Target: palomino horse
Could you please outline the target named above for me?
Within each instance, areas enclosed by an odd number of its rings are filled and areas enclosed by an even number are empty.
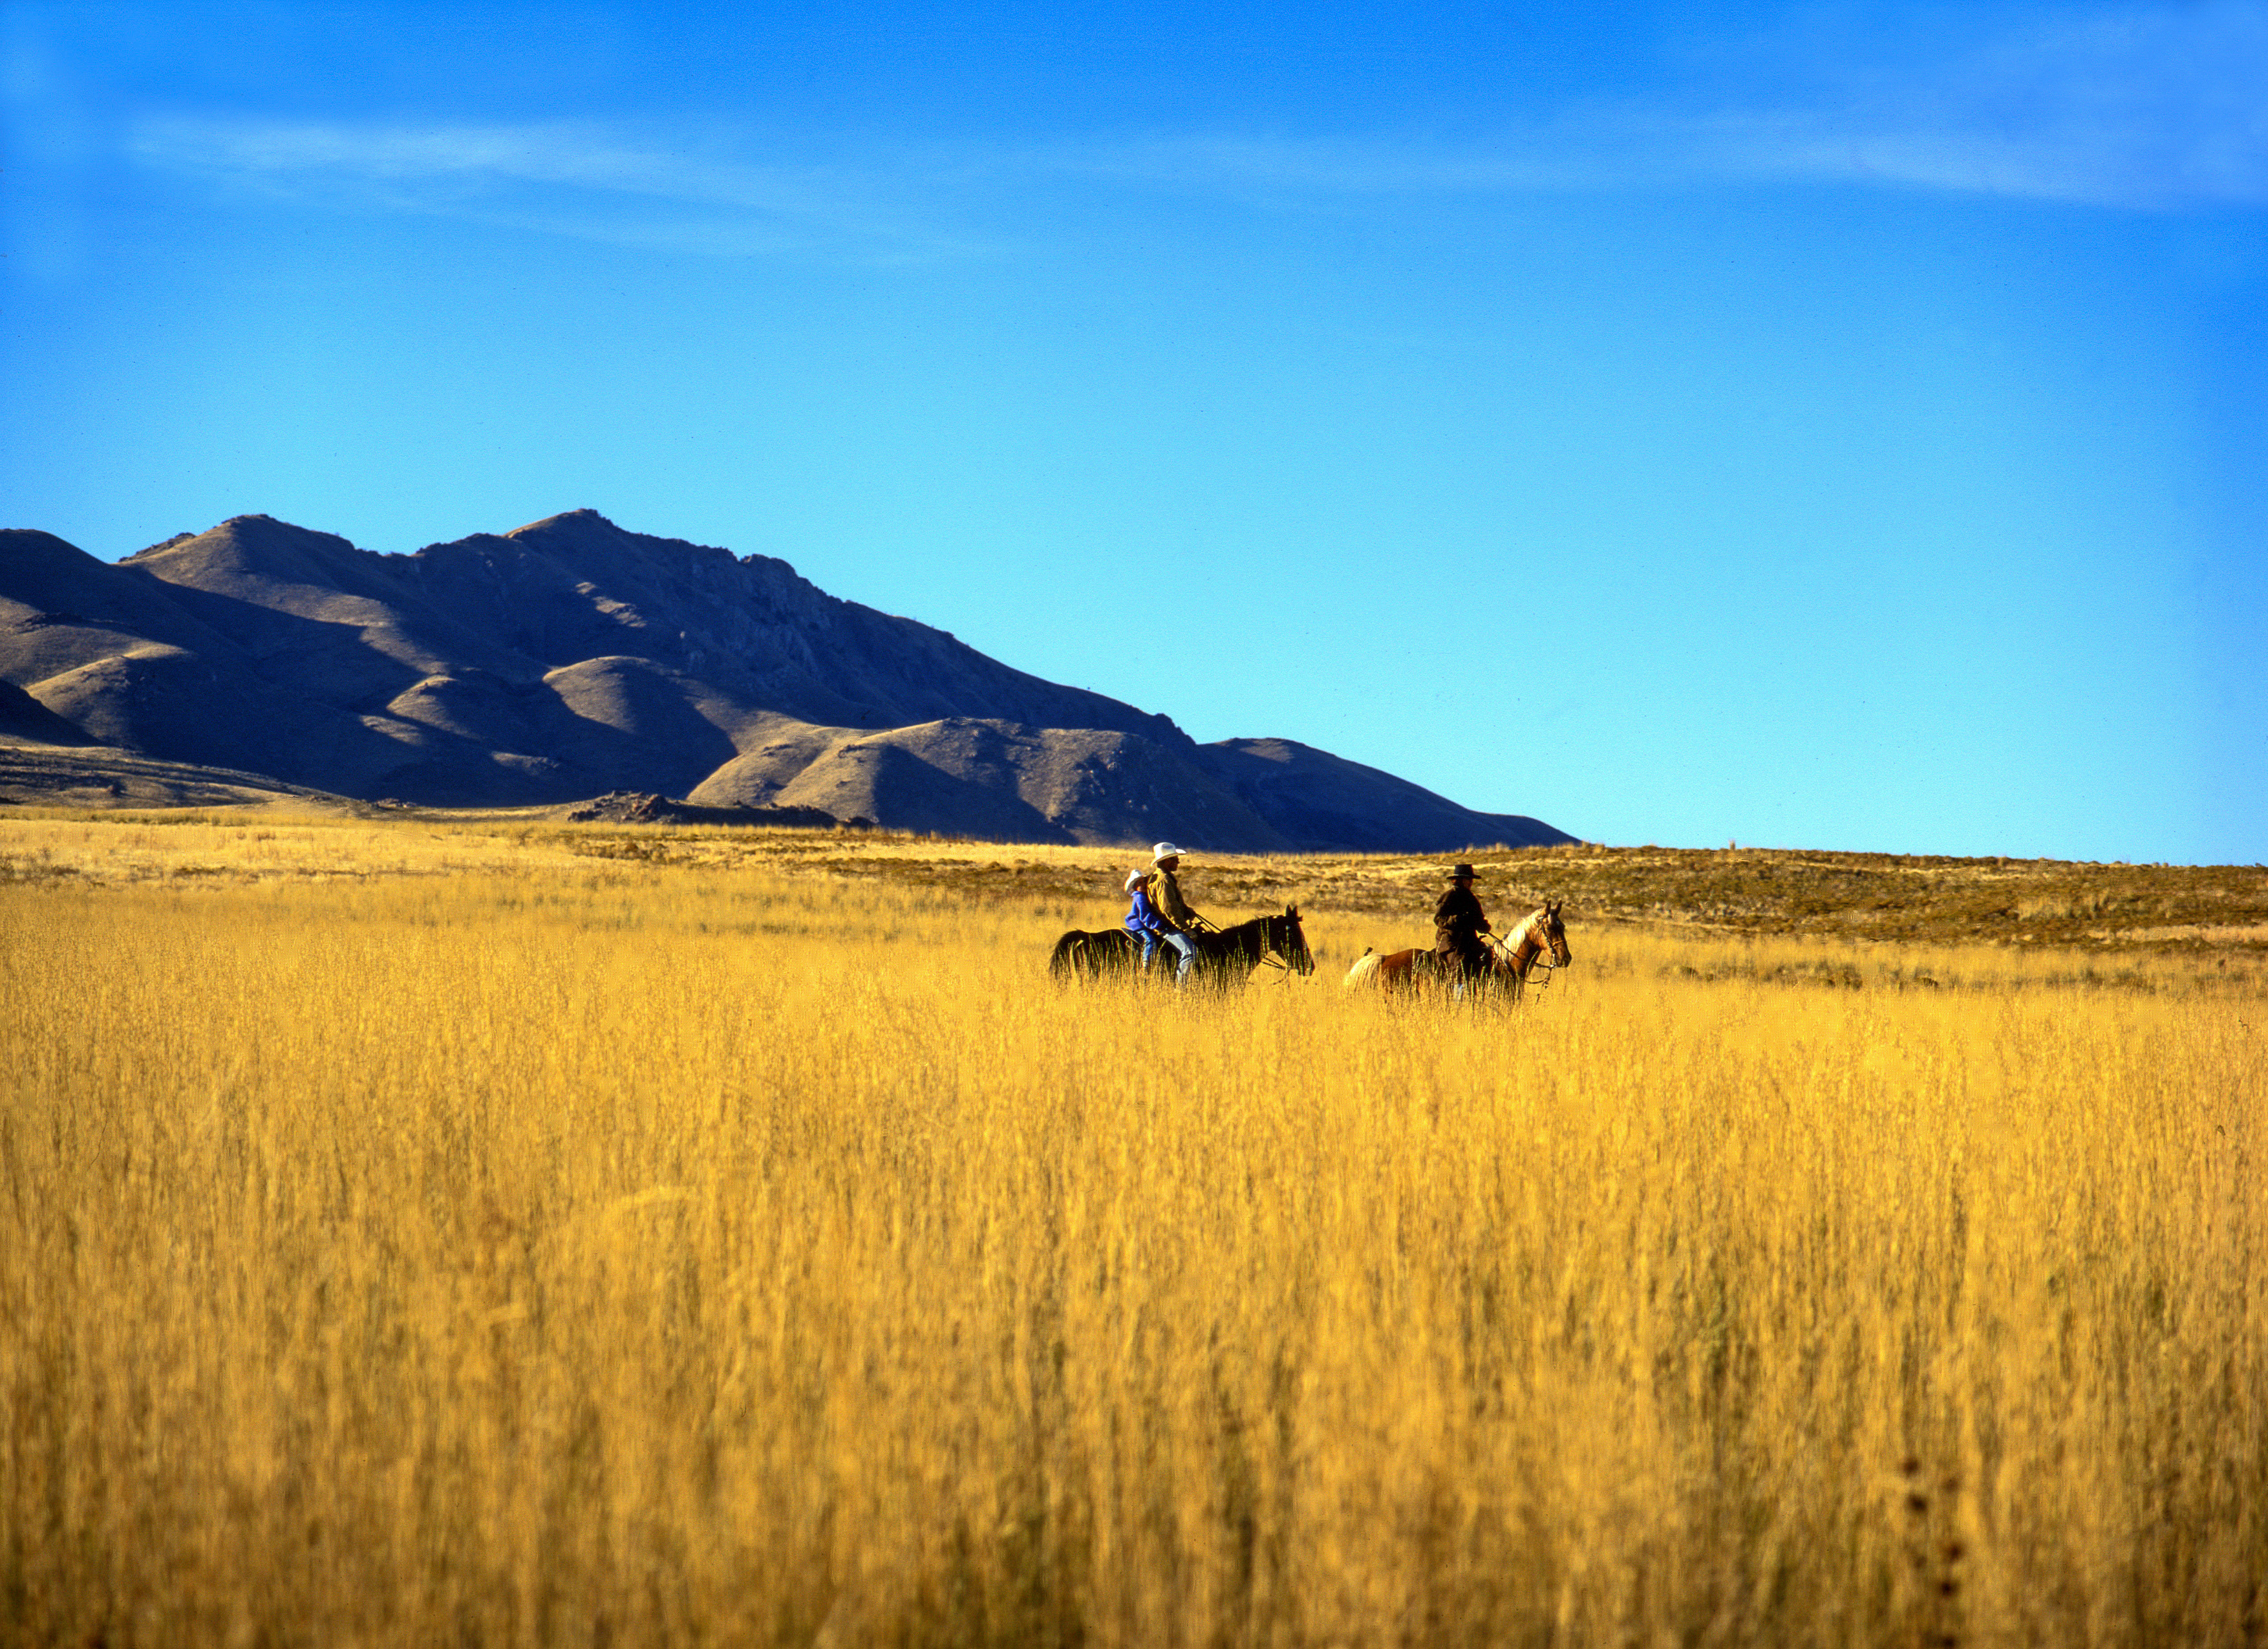
[[[1490,968],[1483,981],[1517,1001],[1530,973],[1548,949],[1550,968],[1567,966],[1572,960],[1561,917],[1562,903],[1551,902],[1533,911],[1503,939],[1482,936],[1490,953]],[[1356,961],[1344,982],[1344,988],[1352,990],[1373,985],[1389,994],[1399,989],[1457,983],[1435,971],[1440,958],[1431,950],[1412,950],[1381,955],[1370,949]]]
[[[1281,915],[1258,917],[1219,930],[1193,931],[1190,936],[1197,953],[1190,971],[1192,979],[1220,987],[1243,984],[1262,963],[1282,968],[1289,974],[1309,975],[1314,968],[1296,906],[1288,905]],[[1138,942],[1123,927],[1098,933],[1073,931],[1060,937],[1050,957],[1050,973],[1059,979],[1093,980],[1135,974],[1140,955]],[[1171,978],[1178,960],[1170,947],[1160,946],[1152,970],[1162,978]]]

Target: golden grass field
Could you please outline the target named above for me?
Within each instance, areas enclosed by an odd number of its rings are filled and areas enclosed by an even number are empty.
[[[1301,896],[1318,974],[1222,998],[1050,985],[1043,957],[1061,929],[1112,925],[1122,852],[873,842],[854,866],[828,838],[543,831],[431,821],[24,817],[0,828],[0,1641],[11,1645],[2246,1645],[2268,1641],[2268,1006],[2257,948],[2137,950],[2110,976],[2055,951],[1680,931],[1567,912],[1575,965],[1516,1010],[1345,997],[1336,980],[1363,946],[1421,940],[1429,901],[1389,916],[1376,890],[1425,883],[1428,864],[1194,863],[1184,886],[1223,921]]]

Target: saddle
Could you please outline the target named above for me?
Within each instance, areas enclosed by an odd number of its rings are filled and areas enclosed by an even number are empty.
[[[1426,979],[1460,980],[1465,976],[1464,953],[1455,952],[1444,953],[1427,948],[1418,951],[1413,958],[1413,973]],[[1484,945],[1477,950],[1478,971],[1484,974],[1490,971],[1491,957]]]

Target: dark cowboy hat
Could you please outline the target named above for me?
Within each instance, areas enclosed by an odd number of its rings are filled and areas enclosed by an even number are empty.
[[[1460,863],[1448,873],[1451,881],[1473,879],[1476,875],[1476,871],[1471,865]]]

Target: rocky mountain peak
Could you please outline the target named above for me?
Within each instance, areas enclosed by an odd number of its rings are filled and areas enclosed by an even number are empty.
[[[585,508],[400,555],[379,555],[264,514],[242,515],[108,565],[44,533],[0,534],[0,679],[22,688],[0,737],[81,736],[149,756],[243,769],[351,796],[454,806],[566,801],[617,790],[694,799],[706,806],[806,807],[895,826],[1027,841],[1145,841],[1180,836],[1215,851],[1301,847],[1432,849],[1568,838],[1531,819],[1477,814],[1392,777],[1282,740],[1198,746],[1167,717],[1012,669],[936,629],[829,596],[778,559],[632,532]]]

